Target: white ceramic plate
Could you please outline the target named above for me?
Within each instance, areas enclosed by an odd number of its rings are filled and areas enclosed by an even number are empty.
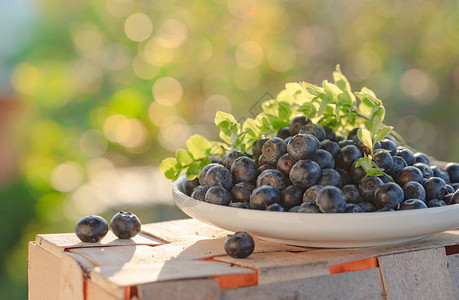
[[[227,207],[204,202],[193,199],[183,193],[183,185],[186,177],[182,177],[173,184],[173,198],[178,207],[188,215],[205,223],[231,231],[245,231],[263,240],[298,246],[340,248],[373,246],[395,244],[420,239],[439,232],[459,228],[459,204],[435,208],[390,212],[327,214],[318,214],[296,213],[265,211]]]

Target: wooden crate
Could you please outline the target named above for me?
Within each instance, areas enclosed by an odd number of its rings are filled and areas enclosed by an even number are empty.
[[[195,220],[190,219],[142,225],[142,233],[131,240],[118,240],[110,232],[100,244],[81,243],[73,233],[65,234],[37,235],[36,240],[29,243],[29,299],[110,299],[319,299],[459,299],[459,231],[444,232],[419,241],[392,246],[344,249],[321,249],[297,247],[266,242],[256,239],[255,252],[247,259],[236,259],[226,256],[223,247],[227,231],[211,227]]]

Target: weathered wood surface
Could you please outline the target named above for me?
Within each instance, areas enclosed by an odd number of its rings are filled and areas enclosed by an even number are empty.
[[[262,298],[268,295],[270,299],[374,299],[383,298],[386,292],[390,300],[402,295],[404,299],[438,294],[444,299],[452,299],[454,293],[459,300],[459,238],[459,231],[447,231],[419,241],[390,246],[343,249],[322,249],[291,246],[272,243],[255,239],[256,246],[255,251],[248,259],[235,259],[227,256],[224,250],[224,240],[230,232],[207,225],[196,220],[190,219],[143,225],[141,234],[131,240],[120,240],[110,234],[97,244],[80,243],[75,234],[37,235],[36,242],[29,245],[29,299],[128,299],[132,298],[147,299],[194,299],[209,299]],[[421,283],[406,294],[400,291],[415,283]],[[424,286],[430,290],[424,293]]]
[[[454,299],[451,279],[446,256],[444,248],[438,248],[384,256],[379,258],[381,272],[388,299],[411,299],[415,300],[424,299]]]

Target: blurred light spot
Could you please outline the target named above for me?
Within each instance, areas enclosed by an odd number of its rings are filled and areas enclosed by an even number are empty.
[[[213,122],[215,118],[215,115],[217,111],[222,111],[227,113],[231,113],[232,107],[232,106],[230,102],[225,96],[221,95],[213,95],[209,97],[208,97],[204,104],[204,116],[208,121]]]
[[[77,188],[83,181],[83,170],[81,166],[75,162],[70,161],[61,164],[54,169],[51,174],[51,184],[53,188],[61,192],[69,192]]]
[[[90,25],[84,25],[74,29],[71,33],[72,39],[79,53],[83,56],[98,61],[103,59],[103,37],[97,29]]]
[[[291,69],[294,65],[296,61],[296,50],[292,47],[288,45],[274,45],[268,49],[267,56],[268,62],[271,68],[276,71],[281,72],[285,72]]]
[[[152,123],[159,127],[169,126],[169,125],[173,124],[177,117],[177,111],[175,107],[173,106],[163,106],[156,102],[152,102],[150,106],[149,107],[149,112],[148,110],[149,117]]]
[[[401,80],[401,84],[403,92],[408,96],[418,103],[423,104],[427,104],[435,101],[437,96],[439,92],[437,83],[432,80],[425,72],[419,69],[412,69],[407,71],[402,75]]]
[[[108,198],[108,194],[113,192],[106,190],[107,194],[105,196],[102,191],[98,190],[98,187],[88,184],[84,184],[71,194],[69,202],[64,205],[64,210],[65,215],[69,217],[69,219],[75,218],[75,215],[91,215],[100,213],[107,209],[107,208],[101,200],[105,197]]]
[[[108,139],[129,148],[139,147],[146,141],[147,137],[147,132],[142,122],[136,119],[131,118],[127,118],[123,115],[112,115],[105,121],[104,126],[104,132]]]
[[[362,50],[354,55],[351,60],[352,70],[351,69],[352,75],[354,79],[359,81],[367,79],[379,72],[381,67],[381,60],[378,54],[372,51],[368,50]]]
[[[107,0],[106,5],[107,9],[109,13],[116,17],[123,17],[129,14],[131,10],[133,2],[129,0]]]
[[[93,93],[98,91],[101,87],[103,79],[103,75],[100,67],[94,64],[89,61],[83,59],[78,61],[74,65],[74,70],[76,77],[76,87],[79,92],[86,93]]]
[[[183,89],[180,83],[175,79],[171,77],[164,77],[159,79],[154,83],[153,88],[153,96],[155,100],[160,104],[164,106],[171,106],[175,105],[181,101],[183,94]]]
[[[436,140],[439,136],[435,127],[431,123],[424,121],[423,126],[424,124],[424,133],[422,137],[423,138],[418,139],[416,144],[420,145],[423,148],[428,148],[435,144]]]
[[[238,45],[235,53],[236,61],[240,66],[244,68],[251,69],[257,67],[261,62],[263,58],[263,50],[259,44],[253,41],[246,41]]]
[[[121,44],[110,44],[105,47],[104,52],[105,68],[113,70],[121,70],[127,68],[130,64],[130,59],[131,55],[128,48]]]
[[[132,69],[130,68],[126,68],[128,69],[118,70],[119,71],[109,73],[111,83],[115,86],[124,86],[130,84],[136,77]]]
[[[192,134],[191,127],[187,125],[185,121],[177,118],[175,122],[169,126],[165,127],[161,127],[159,134],[159,141],[162,146],[167,150],[174,151],[179,148],[183,146],[188,138]]]
[[[146,44],[141,54],[148,63],[152,65],[160,67],[165,65],[173,61],[176,56],[176,51],[173,49],[166,48],[160,44],[156,39],[150,39]]]
[[[103,125],[103,130],[105,135],[110,141],[114,142],[118,142],[116,134],[117,130],[118,127],[127,119],[124,115],[118,114],[110,116],[105,120],[105,121]]]
[[[257,6],[257,1],[255,0],[228,0],[227,4],[229,12],[234,16],[241,19],[245,19],[254,14],[255,11]]]
[[[424,125],[422,121],[417,116],[409,115],[410,116],[405,116],[401,118],[397,124],[396,130],[402,135],[407,142],[415,142],[423,138],[424,134]]]
[[[124,25],[124,29],[125,33],[129,39],[139,42],[145,40],[151,35],[153,27],[152,21],[150,19],[147,15],[140,13],[134,13],[127,18]]]
[[[107,142],[103,135],[103,133],[97,130],[92,130],[84,132],[80,138],[80,146],[81,152],[85,155],[89,157],[97,157],[101,156],[106,153],[107,147]]]
[[[147,62],[138,55],[134,58],[134,59],[132,63],[134,72],[135,73],[137,77],[147,80],[154,78],[159,72],[160,68],[147,63]]]
[[[194,44],[196,50],[195,51],[195,55],[199,61],[199,62],[203,63],[208,61],[212,55],[212,46],[210,42],[207,38],[203,37],[200,37],[198,41]]]
[[[209,96],[215,94],[224,94],[228,91],[230,82],[229,81],[227,77],[224,73],[213,73],[209,75],[203,80],[202,87],[202,89],[205,96]]]
[[[11,81],[13,88],[20,93],[27,95],[31,95],[35,93],[39,87],[40,79],[40,72],[36,67],[31,64],[27,63],[21,63],[16,66],[12,74]]]
[[[188,30],[185,24],[178,20],[171,19],[162,23],[159,27],[157,33],[157,37],[158,43],[167,48],[176,48],[180,46],[187,40],[188,36]]]
[[[233,79],[236,86],[242,90],[247,91],[251,90],[257,87],[258,86],[260,81],[261,75],[258,69],[259,68],[249,69],[245,69],[238,66],[234,69],[233,75]]]

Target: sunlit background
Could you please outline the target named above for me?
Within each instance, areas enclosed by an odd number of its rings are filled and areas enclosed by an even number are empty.
[[[238,118],[250,117],[259,101],[279,92],[286,82],[305,80],[316,84],[330,77],[338,62],[356,90],[366,85],[375,91],[388,110],[386,121],[405,137],[411,146],[445,160],[459,160],[459,17],[457,1],[295,1],[217,0],[211,1],[125,0],[55,1],[3,0],[0,4],[0,292],[9,299],[24,299],[27,295],[27,244],[37,233],[72,232],[75,221],[88,214],[100,214],[109,219],[117,209],[129,209],[138,214],[144,223],[184,217],[173,205],[170,195],[170,184],[158,170],[158,163],[182,145],[191,134],[198,133],[213,139],[217,138],[217,131],[212,123],[216,109],[232,113]]]

